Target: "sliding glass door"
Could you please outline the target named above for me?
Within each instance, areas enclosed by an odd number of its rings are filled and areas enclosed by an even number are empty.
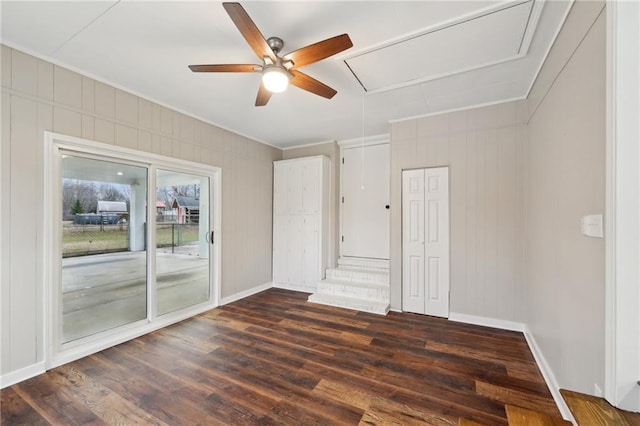
[[[62,344],[127,324],[147,318],[147,254],[145,242],[147,186],[147,168],[113,161],[96,160],[65,152],[62,156],[61,227],[62,232],[61,281],[62,319]]]
[[[140,153],[49,133],[49,146],[45,163],[45,175],[52,177],[45,182],[45,251],[51,255],[44,260],[52,284],[47,293],[47,301],[49,368],[215,307],[219,296],[219,244],[217,235],[220,218],[219,192],[220,184],[219,169],[188,162]]]
[[[206,177],[166,170],[157,170],[156,185],[156,269],[157,295],[157,311],[160,315],[207,301],[210,297],[209,274],[210,245],[211,241],[209,210],[209,179]]]

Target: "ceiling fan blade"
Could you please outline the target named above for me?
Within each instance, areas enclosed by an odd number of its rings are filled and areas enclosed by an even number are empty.
[[[268,102],[269,101],[272,94],[272,92],[271,92],[265,88],[263,84],[261,83],[259,87],[258,93],[256,99],[255,106],[265,106]]]
[[[255,72],[258,65],[248,64],[210,64],[208,65],[189,65],[189,68],[194,72]]]
[[[239,3],[225,2],[223,6],[238,29],[259,58],[262,59],[265,55],[271,58],[275,61],[275,55],[262,34],[245,10]]]
[[[337,91],[321,82],[313,78],[308,75],[298,71],[292,71],[293,77],[290,81],[290,84],[302,89],[323,97],[330,99],[337,93]]]
[[[353,46],[352,42],[347,34],[342,34],[317,43],[312,44],[289,53],[283,57],[283,61],[291,60],[294,64],[293,69],[296,69],[302,67],[329,57],[345,50]]]

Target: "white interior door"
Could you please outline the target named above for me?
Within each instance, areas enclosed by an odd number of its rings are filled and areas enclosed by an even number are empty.
[[[424,207],[425,202],[424,191],[424,169],[404,171],[402,176],[403,200],[402,221],[403,243],[403,310],[411,312],[424,313],[425,307],[424,269],[425,258]]]
[[[384,144],[360,147],[348,148],[343,149],[343,160],[341,172],[342,191],[341,256],[389,259],[390,218],[389,201],[390,187],[389,160],[389,144]]]
[[[448,167],[408,170],[403,172],[403,221],[403,309],[407,311],[443,317],[449,317],[449,238],[449,194]]]

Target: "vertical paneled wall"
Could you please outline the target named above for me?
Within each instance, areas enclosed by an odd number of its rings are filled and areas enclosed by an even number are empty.
[[[606,49],[606,22],[603,2],[576,2],[538,80],[532,89],[528,103],[530,116],[527,128],[526,183],[527,226],[526,231],[527,284],[526,323],[561,387],[590,394],[594,393],[594,384],[602,390],[604,385],[605,263],[605,239],[587,237],[581,234],[581,219],[584,215],[603,214],[605,209]]]
[[[523,294],[523,226],[524,221],[522,168],[525,131],[523,101],[518,101],[480,108],[393,123],[391,149],[391,309],[401,309],[402,280],[401,273],[402,246],[401,175],[403,169],[443,166],[450,166],[450,277],[451,281],[450,310],[455,313],[522,322],[521,310]]]
[[[222,297],[229,296],[271,281],[272,201],[272,161],[282,159],[281,151],[203,122],[149,101],[2,45],[2,74],[1,209],[1,235],[2,253],[1,276],[1,373],[5,374],[42,361],[42,345],[40,300],[45,285],[42,268],[42,198],[43,134],[46,130],[186,160],[222,167]]]

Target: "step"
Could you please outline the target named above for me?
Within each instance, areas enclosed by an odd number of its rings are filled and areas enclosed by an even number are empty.
[[[382,271],[374,270],[365,270],[358,268],[345,268],[342,267],[338,268],[331,268],[326,270],[326,279],[345,281],[356,281],[370,283],[376,283],[389,285],[389,275],[388,271],[380,270]]]
[[[338,267],[354,267],[365,268],[384,269],[389,270],[389,260],[379,259],[362,258],[350,257],[340,257],[338,260]]]
[[[365,282],[356,282],[347,280],[327,279],[319,282],[317,292],[325,294],[359,298],[377,301],[383,301],[388,303],[390,291],[388,284]]]
[[[355,310],[378,314],[381,315],[386,315],[389,310],[389,303],[387,302],[375,301],[357,298],[319,293],[311,294],[308,299],[309,302]]]
[[[524,426],[535,425],[556,426],[571,425],[572,423],[558,416],[552,416],[548,414],[512,405],[506,405],[505,407],[509,426]]]

